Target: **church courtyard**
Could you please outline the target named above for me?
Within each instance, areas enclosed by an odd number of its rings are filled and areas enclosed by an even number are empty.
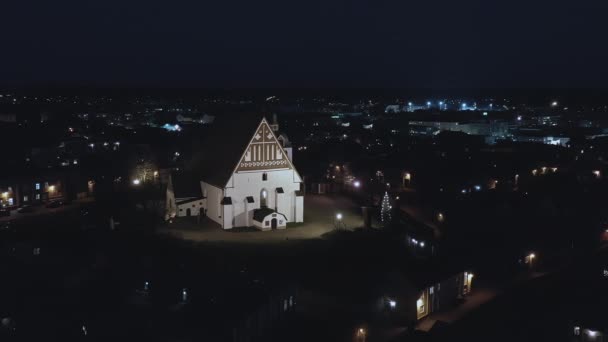
[[[337,195],[314,195],[310,194],[305,196],[304,223],[289,223],[286,229],[266,231],[260,231],[254,228],[236,228],[229,230],[223,230],[220,225],[206,218],[198,222],[196,217],[189,217],[179,218],[158,228],[157,233],[166,234],[192,241],[255,243],[276,241],[314,239],[320,238],[325,234],[335,230],[338,225],[341,229],[352,230],[363,226],[363,219],[360,207],[351,199],[345,196]],[[341,221],[337,220],[338,215],[341,215]]]

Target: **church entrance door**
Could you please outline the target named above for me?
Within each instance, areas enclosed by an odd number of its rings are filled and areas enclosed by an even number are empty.
[[[273,229],[277,229],[277,219],[275,218],[274,217],[271,221],[271,228]]]

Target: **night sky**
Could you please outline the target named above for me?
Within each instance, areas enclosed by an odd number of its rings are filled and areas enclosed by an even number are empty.
[[[234,0],[211,1],[105,0],[82,1],[14,0],[1,3],[0,16],[0,85],[34,85],[39,84],[79,85],[245,87],[445,87],[454,88],[481,87],[606,87],[608,82],[608,2],[583,0],[475,1],[433,0],[429,1],[347,0],[272,0],[268,1]]]

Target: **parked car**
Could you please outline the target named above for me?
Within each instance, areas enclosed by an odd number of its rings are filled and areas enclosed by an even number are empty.
[[[12,222],[9,220],[10,221],[6,221],[0,222],[0,231],[5,230],[10,230],[12,226]]]
[[[61,200],[56,200],[48,203],[46,205],[47,208],[57,208],[62,206],[66,204]]]
[[[34,212],[34,207],[30,205],[24,205],[18,209],[17,212],[20,213],[30,213]]]
[[[2,208],[1,210],[0,208],[0,217],[10,216],[11,212],[10,209],[6,208]]]

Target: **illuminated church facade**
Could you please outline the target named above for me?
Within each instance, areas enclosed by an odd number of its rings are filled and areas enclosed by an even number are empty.
[[[229,133],[223,136],[231,147],[214,146],[214,154],[218,156],[218,165],[206,165],[207,172],[202,176],[200,181],[203,199],[203,211],[206,216],[226,229],[237,227],[255,227],[262,230],[282,229],[290,222],[303,222],[304,200],[302,189],[302,179],[292,163],[291,156],[291,148],[287,139],[283,134],[277,137],[278,127],[277,121],[270,125],[264,117],[255,127],[250,125],[250,131],[243,127],[239,131],[248,132],[245,139]],[[210,157],[210,163],[214,160]]]

